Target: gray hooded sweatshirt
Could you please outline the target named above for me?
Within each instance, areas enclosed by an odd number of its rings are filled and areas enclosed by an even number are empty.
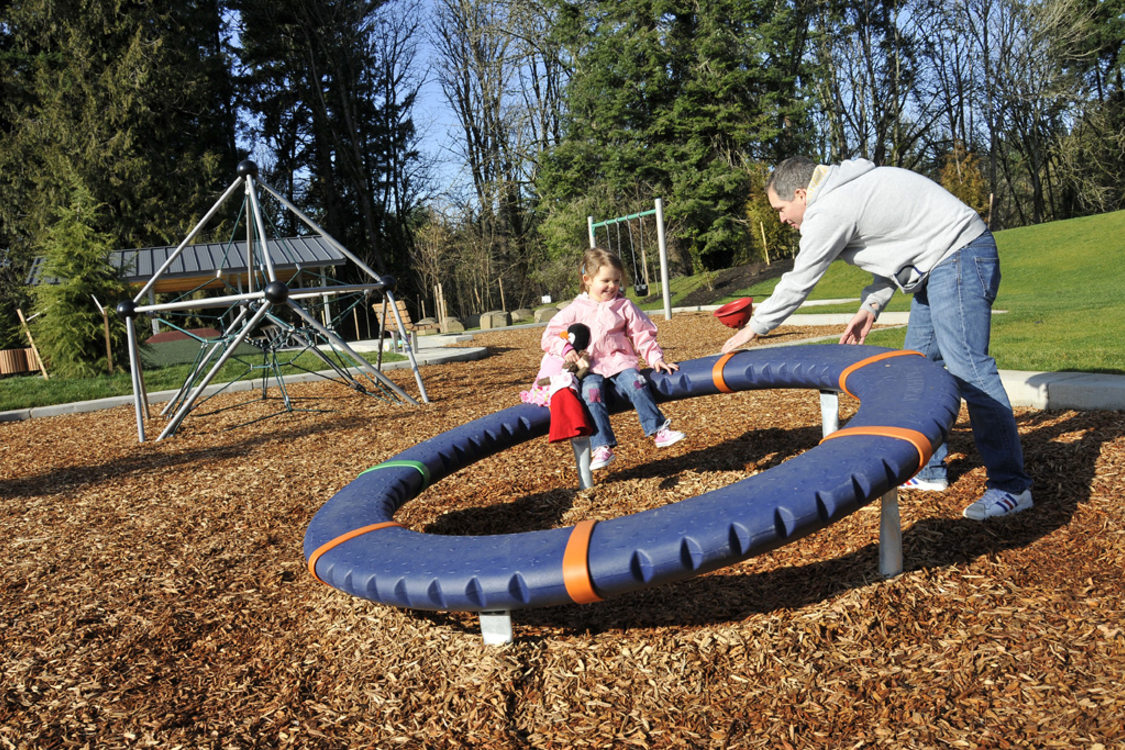
[[[809,186],[799,248],[792,270],[782,276],[770,297],[757,307],[748,325],[757,335],[764,335],[778,326],[802,304],[834,259],[840,258],[872,274],[873,282],[863,290],[861,307],[878,315],[897,289],[907,293],[917,290],[936,265],[984,233],[988,228],[976,212],[932,180],[908,170],[892,167],[877,167],[866,159],[848,160],[837,166],[818,167]]]

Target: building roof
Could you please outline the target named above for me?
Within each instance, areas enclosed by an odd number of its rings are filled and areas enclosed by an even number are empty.
[[[185,291],[203,286],[221,284],[220,279],[230,283],[247,279],[246,244],[242,241],[227,243],[206,243],[185,246],[174,262],[164,271],[152,290],[156,292]],[[306,236],[269,239],[269,252],[276,270],[288,272],[339,266],[347,262],[346,256],[320,236]],[[132,284],[146,284],[178,246],[161,246],[137,249],[116,250],[110,253],[109,260],[117,268],[123,270],[127,281]],[[26,283],[35,286],[47,280],[42,277],[46,259],[41,257],[34,260]]]

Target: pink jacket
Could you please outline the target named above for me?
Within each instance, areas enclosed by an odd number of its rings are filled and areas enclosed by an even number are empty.
[[[561,335],[572,323],[584,323],[591,331],[590,355],[592,372],[608,377],[615,375],[626,369],[638,367],[638,357],[643,358],[650,367],[663,358],[663,352],[656,340],[657,327],[633,302],[622,296],[603,303],[594,302],[584,292],[550,320],[542,336],[541,347],[546,353],[563,357],[569,345]]]

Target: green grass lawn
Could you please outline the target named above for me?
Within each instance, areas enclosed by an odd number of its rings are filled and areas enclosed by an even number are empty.
[[[991,351],[1001,369],[1125,373],[1125,272],[1114,259],[1125,261],[1125,210],[1106,214],[1002,231],[995,234],[1001,259],[1002,283],[994,309],[1004,313],[993,315]],[[838,260],[810,295],[810,300],[857,298],[871,276]],[[763,301],[772,291],[778,279],[772,279],[716,299],[717,304],[748,295]],[[867,341],[876,345],[899,347],[903,342],[904,330],[876,332]],[[698,287],[699,283],[678,279],[669,284],[674,302]],[[887,310],[908,311],[910,296],[896,293]],[[816,307],[815,312],[855,312],[857,303]]]
[[[997,232],[1003,278],[995,309],[1006,311],[993,317],[991,350],[1001,369],[1125,373],[1125,274],[1116,260],[1125,260],[1125,211]],[[0,378],[0,411],[92,399],[132,393],[128,372],[81,380],[44,380],[35,374]],[[835,262],[810,296],[811,300],[856,298],[871,279],[867,274],[842,262]],[[146,370],[146,386],[150,392],[178,388],[188,374],[188,365]],[[670,280],[672,306],[707,282],[703,274]],[[775,278],[713,299],[714,305],[747,295],[759,300],[768,297],[777,282]],[[878,346],[901,347],[904,333],[903,329],[874,332],[867,341]],[[230,363],[218,382],[225,382],[236,376],[257,377],[261,372],[246,372],[245,366]],[[888,311],[909,310],[910,296],[899,294],[892,298]],[[857,303],[817,307],[815,312],[854,312]],[[325,369],[310,353],[305,355],[309,359],[296,364],[313,369]]]

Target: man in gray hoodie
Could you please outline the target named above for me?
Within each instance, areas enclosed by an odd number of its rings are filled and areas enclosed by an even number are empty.
[[[872,274],[873,280],[862,292],[861,307],[845,328],[839,343],[863,343],[876,319],[896,290],[914,295],[904,348],[915,350],[944,365],[956,381],[967,404],[975,442],[987,472],[987,490],[981,498],[964,509],[965,517],[976,520],[1010,515],[1032,507],[1031,480],[1024,469],[1020,439],[1012,410],[993,358],[988,353],[992,307],[1000,281],[999,261],[993,236],[976,212],[936,183],[909,170],[877,166],[865,159],[849,160],[835,166],[820,165],[804,157],[793,157],[780,163],[767,182],[767,196],[782,222],[800,230],[801,238],[793,269],[781,277],[772,295],[760,305],[745,326],[723,344],[723,353],[740,348],[777,327],[801,305],[833,260],[840,258]],[[948,449],[942,444],[919,474],[902,486],[909,489],[944,490],[948,485],[944,461]]]

